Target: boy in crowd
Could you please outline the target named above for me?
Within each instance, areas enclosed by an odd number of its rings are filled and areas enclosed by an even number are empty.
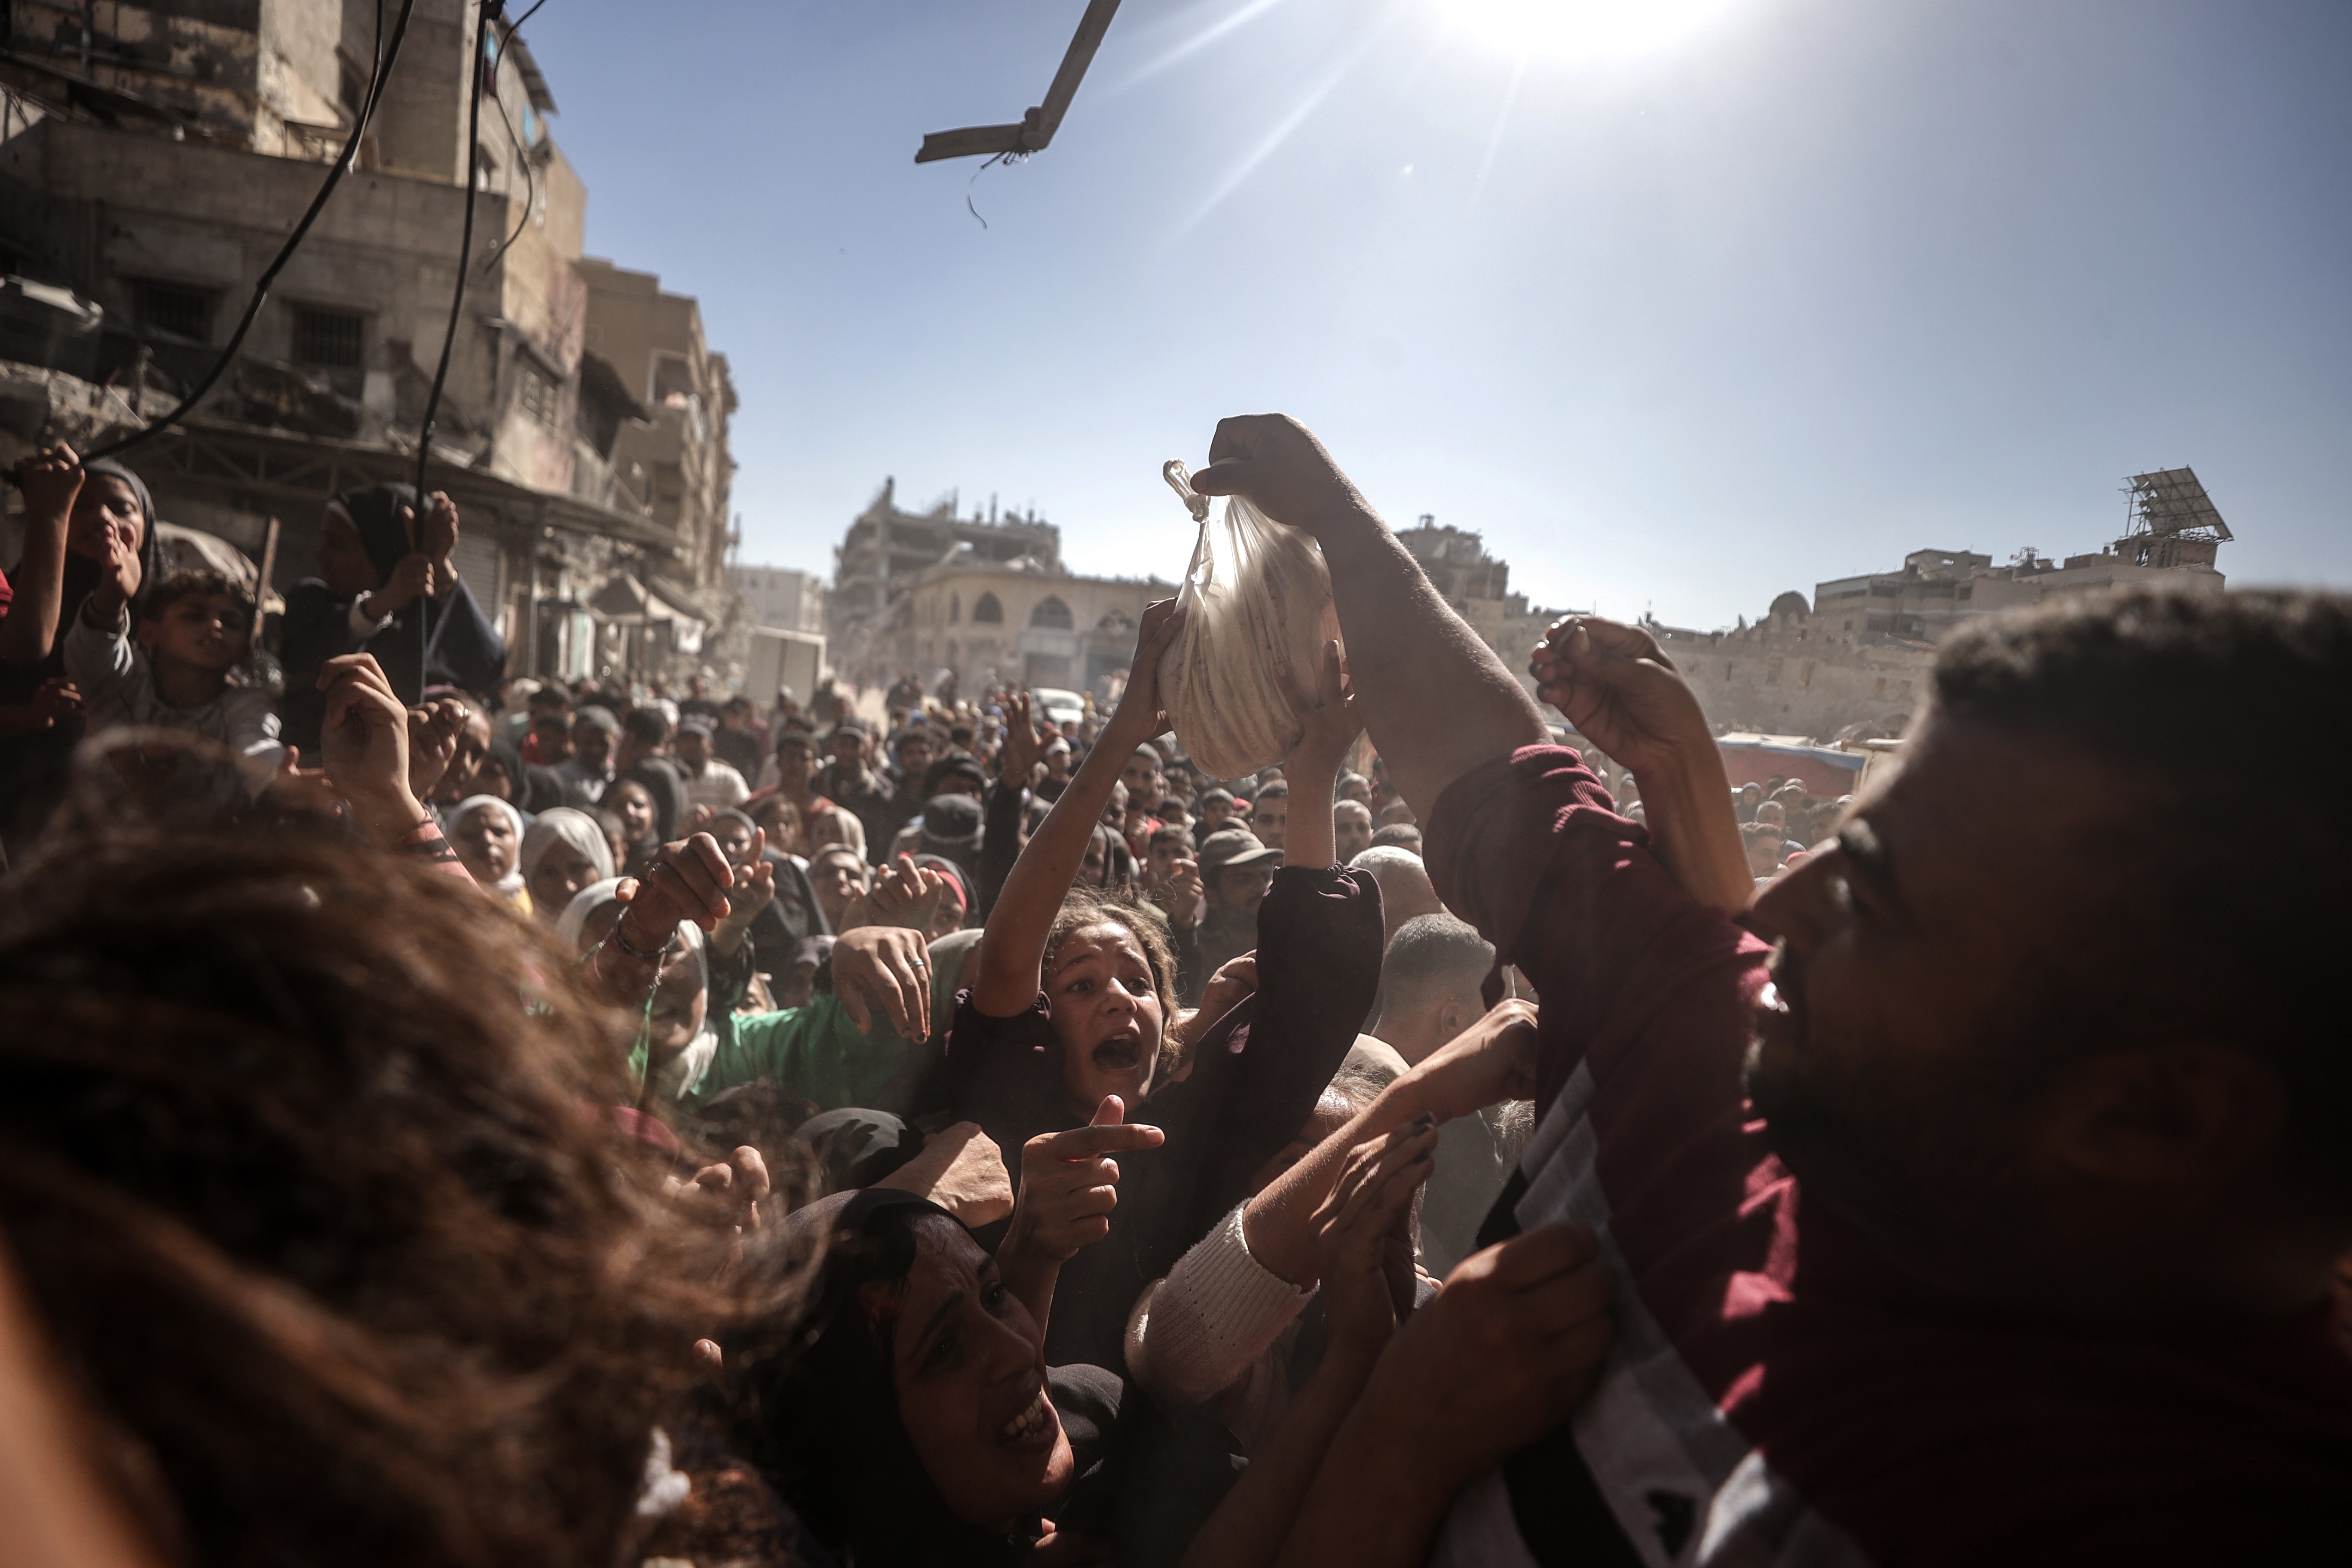
[[[577,808],[595,805],[614,776],[612,758],[620,725],[609,709],[593,703],[580,708],[572,719],[569,733],[570,755],[556,764],[553,771],[562,788],[562,804]]]
[[[1340,863],[1345,864],[1373,845],[1374,826],[1370,814],[1366,805],[1352,799],[1339,799],[1334,805],[1334,833],[1337,856]]]
[[[190,731],[224,744],[236,756],[238,771],[251,795],[266,788],[287,756],[272,700],[265,690],[232,686],[230,673],[249,656],[255,607],[251,598],[215,570],[181,570],[152,586],[134,625],[128,609],[142,585],[140,556],[119,538],[114,538],[98,586],[80,607],[63,643],[67,672],[87,701],[90,732],[119,726],[154,727]]]
[[[705,715],[691,714],[681,720],[674,741],[675,761],[683,776],[686,800],[689,807],[706,807],[715,812],[740,805],[751,792],[739,769],[713,754],[714,722]]]
[[[1482,1018],[1487,1011],[1481,987],[1494,965],[1495,949],[1468,924],[1442,912],[1412,917],[1395,931],[1385,950],[1376,1015],[1367,1032],[1395,1049],[1407,1065],[1418,1065]],[[1475,1250],[1478,1228],[1507,1178],[1516,1151],[1505,1131],[1504,1107],[1490,1107],[1441,1124],[1434,1169],[1424,1188],[1419,1223],[1423,1265],[1433,1277],[1442,1279]]]
[[[1277,778],[1260,786],[1249,808],[1247,826],[1268,848],[1279,851],[1286,842],[1289,803],[1289,790],[1286,781]]]
[[[713,753],[748,780],[758,775],[768,754],[767,728],[758,721],[751,698],[739,694],[729,699],[720,708],[718,729],[712,738]]]

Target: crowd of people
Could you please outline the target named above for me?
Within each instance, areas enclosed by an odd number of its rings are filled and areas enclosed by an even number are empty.
[[[1299,739],[1254,776],[1205,777],[1168,728],[1159,671],[1185,612],[1153,605],[1116,706],[1060,724],[1017,689],[714,695],[705,681],[523,680],[450,563],[464,522],[446,498],[375,485],[329,504],[318,570],[267,628],[248,584],[162,565],[152,501],[132,470],[47,448],[19,466],[26,538],[0,619],[0,1503],[32,1563],[852,1564],[2324,1563],[2352,1557],[2352,1067],[2331,1007],[2347,837],[2317,744],[2352,700],[2352,603],[2327,595],[2112,595],[1979,623],[1948,641],[1899,768],[1852,798],[1729,777],[1692,689],[1640,628],[1571,616],[1528,652],[1535,697],[1494,658],[1305,428],[1269,416],[1224,421],[1195,483],[1309,532],[1328,563],[1340,633],[1315,668],[1277,671]],[[2202,832],[2260,754],[2262,841]]]

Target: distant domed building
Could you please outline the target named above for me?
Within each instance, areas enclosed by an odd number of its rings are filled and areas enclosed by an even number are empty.
[[[1786,615],[1794,619],[1803,620],[1810,617],[1811,611],[1806,597],[1801,593],[1791,590],[1780,594],[1770,603],[1769,614],[1774,616]]]

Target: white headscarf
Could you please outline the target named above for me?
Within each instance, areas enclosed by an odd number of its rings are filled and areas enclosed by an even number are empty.
[[[719,1045],[709,998],[709,963],[705,931],[692,921],[680,921],[677,932],[694,954],[705,992],[705,1017],[699,1032],[655,1076],[655,1096],[665,1104],[674,1104],[701,1079],[716,1054]],[[614,902],[621,879],[608,879],[585,888],[574,897],[556,923],[557,940],[576,951],[588,919],[604,906]]]
[[[514,868],[495,883],[495,891],[509,898],[524,886],[522,843],[527,834],[520,810],[510,803],[499,797],[488,795],[478,795],[465,799],[447,814],[448,835],[454,839],[462,821],[474,811],[487,806],[500,808],[507,815],[517,842]]]
[[[556,939],[567,947],[576,950],[587,918],[603,905],[614,900],[620,879],[608,878],[585,888],[576,894],[557,920],[555,929]]]
[[[539,861],[553,844],[561,840],[591,862],[600,879],[611,879],[615,873],[609,843],[593,817],[571,807],[556,807],[539,814],[523,836],[517,870],[527,879],[535,870]]]

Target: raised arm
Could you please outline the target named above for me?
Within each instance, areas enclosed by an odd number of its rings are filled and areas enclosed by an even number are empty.
[[[998,759],[999,784],[988,796],[975,893],[978,902],[970,918],[984,921],[992,910],[1022,847],[1020,838],[1026,797],[1041,752],[1029,695],[1021,692],[1006,699],[1005,732]]]
[[[1335,861],[1334,800],[1337,776],[1347,752],[1360,732],[1361,723],[1353,697],[1347,688],[1339,644],[1326,644],[1314,697],[1306,695],[1294,673],[1286,668],[1277,669],[1277,680],[1286,702],[1306,727],[1300,740],[1284,760],[1284,772],[1291,789],[1291,813],[1285,840],[1285,866],[1322,869]]]
[[[1327,1201],[1352,1150],[1425,1117],[1432,1127],[1490,1105],[1532,1094],[1536,1059],[1536,1010],[1524,1002],[1505,1001],[1463,1034],[1397,1079],[1368,1107],[1250,1199],[1244,1215],[1244,1237],[1254,1260],[1301,1289],[1317,1284],[1316,1211]]]
[[[1328,565],[1354,691],[1363,719],[1401,793],[1425,821],[1447,784],[1481,764],[1549,738],[1536,705],[1480,637],[1444,602],[1419,566],[1309,431],[1287,416],[1248,416],[1221,420],[1210,450],[1211,465],[1192,476],[1195,489],[1205,495],[1244,495],[1274,520],[1304,529],[1316,537]]]
[[[1067,789],[1021,853],[990,913],[978,951],[979,977],[972,988],[972,1003],[985,1016],[1012,1017],[1029,1007],[1038,994],[1042,962],[1049,933],[1125,762],[1134,750],[1168,728],[1158,697],[1158,668],[1161,655],[1182,626],[1173,601],[1160,601],[1147,609],[1139,633],[1139,647],[1125,695]]]
[[[1748,907],[1754,891],[1719,749],[1695,693],[1653,637],[1641,628],[1591,616],[1566,616],[1552,626],[1530,661],[1540,696],[1561,710],[1580,732],[1631,768],[1639,784],[1653,847],[1670,875],[1689,895],[1734,915]]]
[[[26,456],[17,466],[17,479],[25,497],[25,537],[18,576],[10,585],[15,595],[5,621],[0,619],[0,664],[21,667],[41,663],[54,647],[61,614],[66,544],[71,512],[85,477],[80,460],[69,447],[62,445]]]

